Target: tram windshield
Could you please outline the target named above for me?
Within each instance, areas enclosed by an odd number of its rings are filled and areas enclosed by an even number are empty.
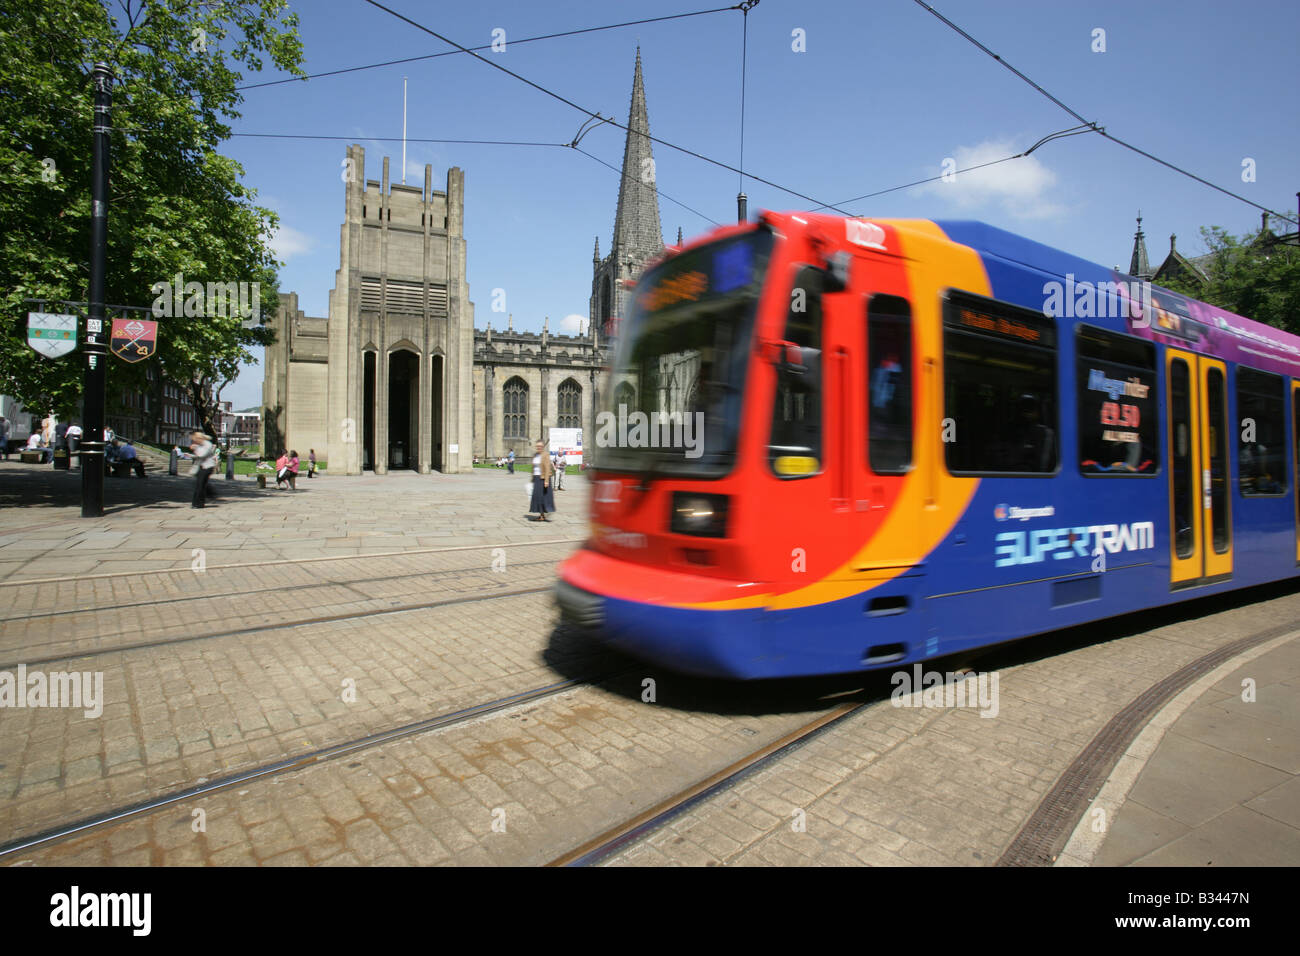
[[[726,473],[733,466],[756,305],[774,241],[770,229],[760,229],[682,253],[647,272],[635,288],[628,319],[622,325],[604,409],[597,417],[594,446],[597,467],[646,475],[709,477]]]

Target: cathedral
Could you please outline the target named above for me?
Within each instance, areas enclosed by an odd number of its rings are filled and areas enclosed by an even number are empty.
[[[553,428],[581,428],[589,445],[608,377],[609,343],[628,307],[631,287],[647,261],[663,253],[662,236],[640,54],[637,50],[613,238],[609,254],[602,260],[596,240],[586,334],[552,336],[545,321],[541,333],[516,332],[509,317],[506,329],[476,329],[466,276],[464,171],[450,168],[444,189],[435,189],[431,166],[426,166],[422,187],[390,183],[388,157],[382,160],[382,179],[365,179],[365,150],[350,145],[344,164],[345,215],[340,238],[340,265],[329,297],[328,318],[307,316],[297,308],[297,294],[285,293],[272,323],[277,340],[265,349],[263,395],[263,453],[291,447],[304,456],[313,447],[334,475],[409,469],[420,473],[469,471],[475,459],[495,459],[510,452],[531,457],[533,442]]]

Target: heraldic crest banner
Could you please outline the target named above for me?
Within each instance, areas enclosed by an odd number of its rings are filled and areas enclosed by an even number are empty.
[[[72,315],[31,312],[28,315],[28,335],[27,340],[30,347],[49,358],[58,358],[71,352],[76,348],[78,325],[78,316]]]

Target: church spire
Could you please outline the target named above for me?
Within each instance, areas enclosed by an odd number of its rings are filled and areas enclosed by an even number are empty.
[[[1129,274],[1137,278],[1147,280],[1151,279],[1153,275],[1150,269],[1144,235],[1141,224],[1142,218],[1139,210],[1137,218],[1137,231],[1135,235],[1134,246],[1130,267]]]
[[[614,250],[620,260],[635,259],[637,267],[646,259],[661,252],[663,244],[656,188],[656,177],[650,135],[639,45],[637,50],[632,94],[614,233]]]

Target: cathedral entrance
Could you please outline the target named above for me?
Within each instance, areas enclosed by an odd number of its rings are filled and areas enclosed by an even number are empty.
[[[431,432],[431,465],[433,470],[443,471],[445,462],[443,442],[443,393],[444,387],[443,378],[444,358],[438,354],[431,357],[430,382],[431,408],[430,422]]]
[[[388,383],[388,470],[416,469],[418,465],[417,431],[419,398],[419,361],[415,353],[404,348],[390,353]]]
[[[363,412],[362,417],[363,449],[362,470],[373,470],[375,466],[375,409],[376,387],[376,352],[366,351],[363,356],[363,393],[362,400]]]

